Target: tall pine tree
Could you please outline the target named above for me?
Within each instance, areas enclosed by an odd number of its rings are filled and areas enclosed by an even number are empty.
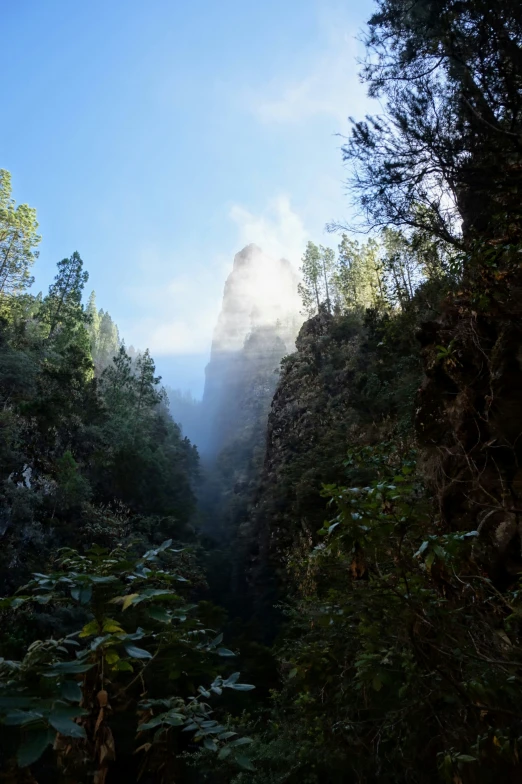
[[[44,302],[44,311],[49,327],[49,341],[53,338],[59,328],[66,331],[73,329],[77,325],[86,322],[85,314],[82,305],[82,293],[89,276],[87,272],[83,270],[83,262],[78,252],[74,252],[70,258],[65,258],[57,264],[58,272],[46,298]]]
[[[20,293],[30,286],[34,280],[30,274],[31,267],[38,255],[36,248],[41,238],[37,235],[38,224],[36,218],[36,211],[25,203],[17,206],[11,196],[11,177],[8,171],[0,169],[0,295]]]

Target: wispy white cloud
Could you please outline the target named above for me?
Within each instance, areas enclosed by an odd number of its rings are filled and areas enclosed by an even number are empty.
[[[240,247],[250,243],[254,243],[260,246],[265,253],[275,258],[286,258],[297,266],[303,253],[307,241],[309,237],[301,217],[292,207],[287,195],[279,195],[270,201],[262,212],[255,214],[243,206],[238,204],[232,206],[229,213],[230,218],[236,223],[238,231],[238,243]]]
[[[128,298],[136,304],[134,315],[122,329],[128,342],[142,348],[148,346],[154,356],[208,353],[220,307],[225,280],[232,267],[234,254],[247,244],[256,243],[269,257],[289,259],[297,270],[308,239],[330,245],[337,241],[322,233],[324,224],[344,208],[342,197],[342,169],[318,170],[313,191],[300,195],[299,209],[295,209],[295,198],[280,192],[259,209],[239,201],[228,208],[228,217],[237,232],[223,255],[200,259],[169,258],[155,248],[144,250],[141,258],[142,280],[146,278],[151,283],[128,289]],[[360,84],[356,59],[362,48],[357,41],[358,25],[353,12],[348,19],[344,8],[333,9],[327,1],[318,15],[318,31],[313,50],[308,52],[296,41],[296,55],[289,64],[289,71],[278,74],[276,78],[246,92],[236,83],[223,96],[241,116],[246,110],[264,126],[286,128],[280,136],[291,138],[315,119],[327,117],[332,120],[332,131],[347,132],[349,115],[360,117],[376,105],[366,97],[366,87]],[[291,196],[292,183],[274,185],[274,189],[289,188]],[[187,270],[174,276],[172,270]],[[367,12],[360,10],[361,23]],[[268,166],[267,181],[273,175]]]
[[[230,261],[218,256],[208,261],[180,263],[180,259],[162,257],[159,253],[155,256],[150,249],[146,253],[148,260],[147,284],[126,286],[126,296],[134,305],[134,316],[121,326],[127,343],[141,349],[148,347],[154,356],[181,354],[204,354],[209,352],[212,331],[218,315],[223,285]],[[190,267],[190,272],[183,272],[170,278],[171,270]]]
[[[164,320],[160,317],[150,317],[136,321],[131,331],[136,336],[132,343],[139,348],[148,347],[154,357],[168,355],[191,354],[208,354],[212,330],[216,320],[218,309],[216,308],[212,316],[208,313],[200,314],[199,319],[192,319],[189,314],[180,314],[180,318],[169,320]]]
[[[166,258],[155,248],[144,248],[136,265],[147,273],[141,277],[148,282],[126,287],[126,296],[134,305],[134,316],[120,325],[127,343],[141,349],[149,348],[154,357],[184,354],[207,354],[210,349],[213,333],[220,309],[225,281],[232,268],[235,253],[251,242],[259,245],[267,255],[277,258],[285,257],[298,267],[308,236],[302,220],[286,196],[280,195],[271,200],[263,210],[256,213],[237,203],[229,209],[229,217],[236,226],[236,235],[229,253],[217,255],[210,259],[184,261],[178,258]],[[172,277],[168,273],[173,269],[188,270]],[[268,303],[270,292],[263,292]]]
[[[357,56],[360,52],[360,45],[356,39],[357,28],[344,29],[341,21],[332,19],[328,21],[325,48],[302,63],[300,72],[286,76],[280,75],[258,91],[247,96],[247,103],[251,112],[264,124],[297,124],[318,116],[327,116],[333,118],[340,129],[346,128],[348,115],[362,115],[371,108],[371,103],[366,94],[366,87],[359,82]]]

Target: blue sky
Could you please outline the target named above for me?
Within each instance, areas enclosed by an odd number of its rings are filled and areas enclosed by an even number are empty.
[[[323,233],[325,223],[349,214],[338,135],[348,132],[348,115],[360,117],[372,108],[358,80],[356,58],[363,50],[355,38],[372,11],[373,3],[337,4],[312,0],[266,0],[262,3],[233,0],[149,0],[148,4],[134,0],[82,3],[59,0],[19,0],[2,8],[2,72],[8,75],[2,86],[3,121],[0,125],[1,167],[12,171],[14,198],[37,208],[43,242],[36,268],[36,289],[48,287],[57,261],[78,249],[90,274],[89,290],[95,289],[99,306],[110,311],[128,344],[150,349],[167,384],[199,393],[224,283],[236,251],[249,242],[258,242],[266,252],[288,256],[297,264],[307,239],[335,245],[336,239]]]

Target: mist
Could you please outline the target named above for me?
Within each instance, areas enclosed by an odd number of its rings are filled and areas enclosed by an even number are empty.
[[[243,413],[239,409],[253,393],[248,393],[247,386],[261,374],[266,381],[263,395],[267,400],[272,395],[281,358],[295,349],[295,338],[302,322],[298,289],[299,276],[297,270],[287,259],[270,256],[255,244],[249,244],[235,255],[232,269],[225,281],[221,307],[214,330],[210,352],[210,359],[205,369],[205,381],[201,400],[194,394],[178,388],[169,390],[170,410],[174,419],[180,423],[183,433],[195,443],[203,457],[216,456],[237,429]]]
[[[213,336],[212,352],[232,351],[241,349],[245,339],[251,330],[258,327],[274,325],[278,322],[289,325],[297,323],[300,319],[300,301],[297,289],[299,279],[296,271],[289,260],[272,258],[266,254],[256,244],[250,244],[236,254],[232,271],[228,277],[224,287],[223,304]]]

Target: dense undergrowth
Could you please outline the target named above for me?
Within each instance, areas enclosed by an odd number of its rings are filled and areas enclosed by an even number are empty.
[[[198,453],[169,416],[165,397],[148,351],[131,358],[106,313],[96,313],[93,296],[87,308],[82,305],[82,291],[88,277],[78,253],[59,263],[56,279],[46,296],[27,293],[29,248],[37,243],[34,223],[19,225],[31,211],[10,202],[9,177],[3,176],[4,263],[13,291],[5,286],[0,299],[1,489],[1,529],[0,582],[4,598],[0,603],[0,774],[5,781],[114,780],[168,781],[179,774],[182,753],[199,742],[241,765],[241,739],[233,728],[218,723],[205,699],[254,688],[239,681],[239,673],[221,663],[235,659],[234,652],[222,645],[218,627],[225,613],[210,602],[194,524]],[[223,717],[234,702],[223,698]]]

